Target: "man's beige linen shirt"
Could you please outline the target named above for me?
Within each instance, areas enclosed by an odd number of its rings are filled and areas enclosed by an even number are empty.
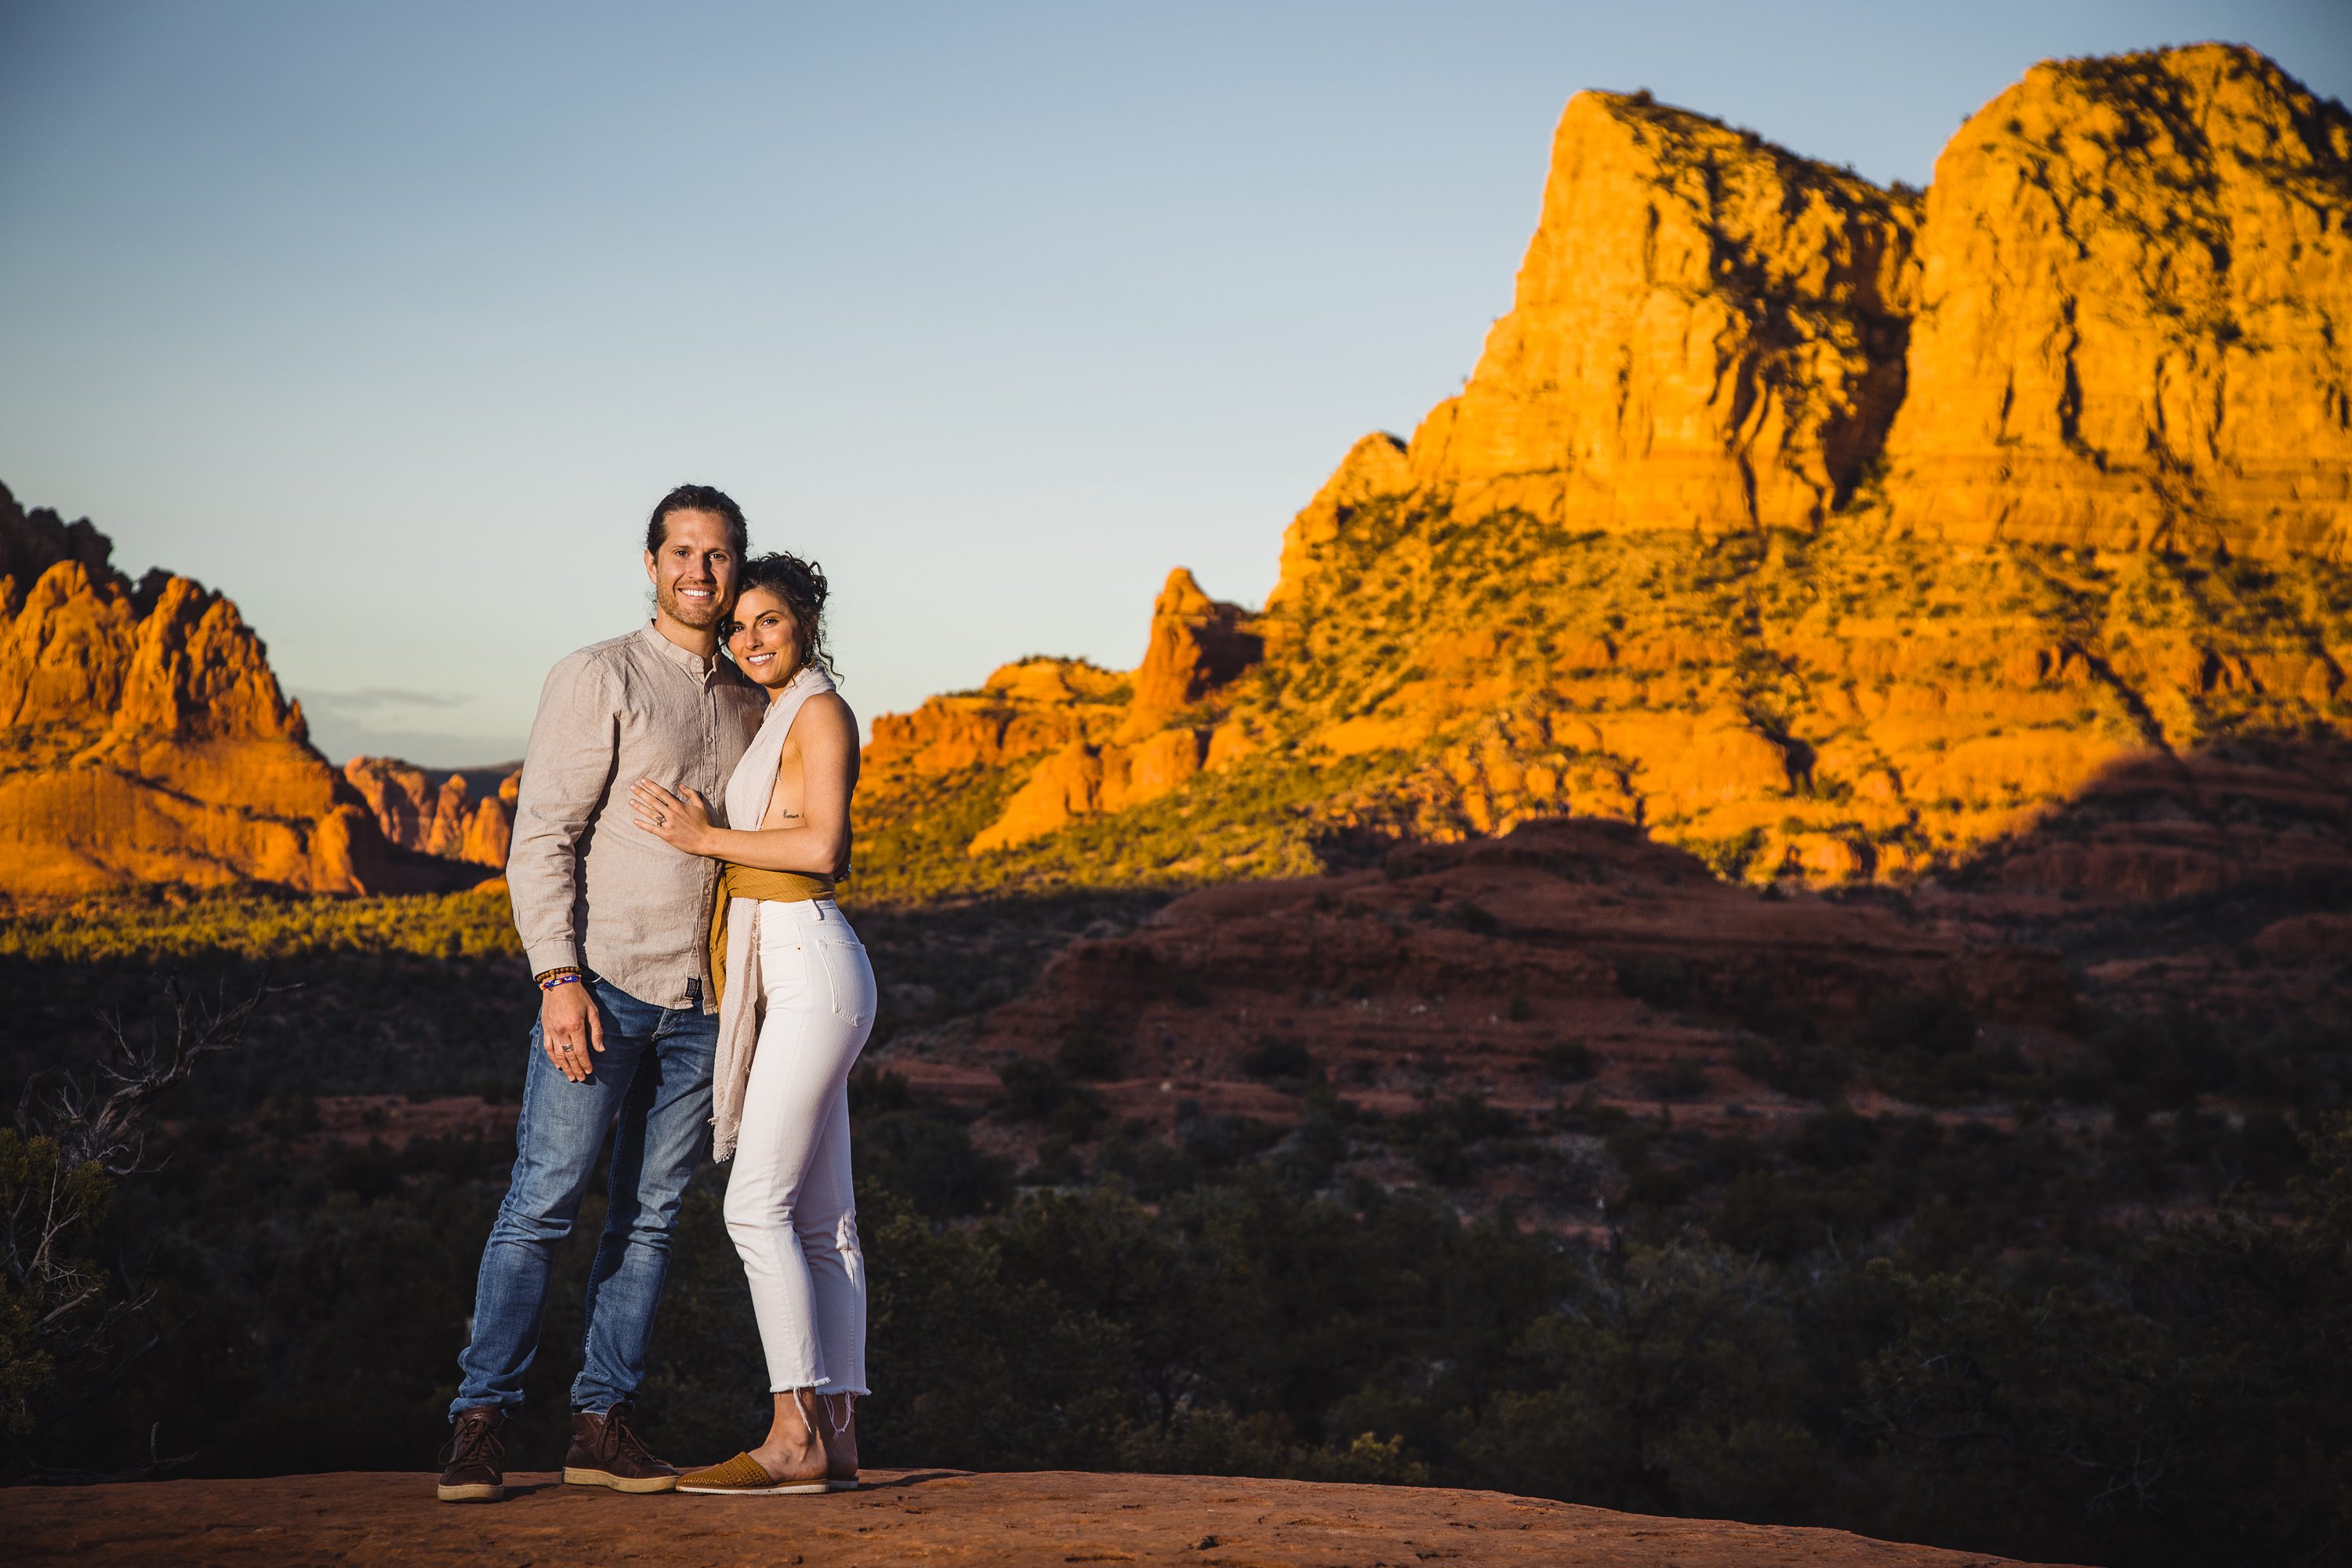
[[[639,778],[700,793],[724,826],[724,785],[767,709],[765,694],[725,658],[703,658],[670,641],[651,626],[580,650],[558,662],[545,682],[522,769],[507,875],[517,924],[532,973],[567,965],[581,967],[649,1005],[681,1009],[698,997],[704,1012],[715,1010],[705,950],[719,863],[673,848],[637,826],[628,803],[628,788]]]

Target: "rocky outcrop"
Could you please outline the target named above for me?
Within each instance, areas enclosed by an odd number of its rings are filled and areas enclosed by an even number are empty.
[[[1269,597],[1263,634],[1278,639],[1287,623],[1279,612],[1296,601],[1306,584],[1318,574],[1320,550],[1336,542],[1361,509],[1409,493],[1413,482],[1405,443],[1384,432],[1360,437],[1308,505],[1298,513],[1285,533],[1278,580]]]
[[[1891,440],[1889,493],[1898,522],[1953,538],[2111,547],[2221,545],[2241,553],[2344,552],[2352,538],[2352,119],[2252,50],[2211,43],[2162,53],[2042,63],[1966,122],[1938,160],[1921,237],[1918,311],[1908,354],[1909,390]]]
[[[1924,205],[1642,95],[1578,94],[1561,117],[1543,208],[1509,313],[1498,321],[1465,393],[1433,410],[1411,445],[1411,487],[1472,513],[1513,505],[1576,529],[1811,527],[1884,456],[1897,523],[1952,538],[2116,547],[2222,544],[2238,552],[2337,552],[2352,544],[2352,118],[2245,47],[2206,45],[2144,55],[2042,63],[1969,120],[1944,151]]]
[[[86,521],[68,524],[46,509],[27,513],[0,489],[0,893],[14,897],[75,895],[136,881],[218,885],[250,879],[320,891],[362,891],[383,863],[383,842],[372,817],[309,743],[299,708],[282,696],[260,644],[229,600],[186,578],[154,570],[135,584],[109,564],[110,543]]]
[[[1043,837],[1077,817],[1118,811],[1169,795],[1201,770],[1203,740],[1195,731],[1181,728],[1159,731],[1129,746],[1097,746],[1078,742],[1045,758],[1008,802],[1003,815],[971,841],[968,852],[975,856]]]
[[[387,841],[413,850],[424,851],[431,840],[438,794],[429,786],[425,770],[394,758],[355,756],[345,763],[342,773],[365,802]]]
[[[509,846],[520,780],[520,768],[445,771],[426,770],[394,758],[353,757],[344,765],[344,776],[371,808],[387,841],[407,850],[487,867],[503,868]]]
[[[913,713],[877,717],[865,755],[864,798],[902,792],[912,783],[971,770],[1028,766],[1027,776],[1000,813],[966,847],[975,857],[1047,836],[1077,818],[1124,809],[1170,794],[1207,766],[1236,755],[1245,743],[1237,732],[1219,738],[1211,726],[1193,727],[1184,717],[1220,692],[1263,656],[1257,619],[1240,606],[1210,598],[1187,569],[1173,571],[1156,602],[1143,661],[1132,676],[1105,670],[1081,660],[1034,658],[1003,667],[977,691],[934,697]]]
[[[1229,731],[1221,748],[1210,729],[1192,727],[1185,716],[1259,661],[1265,649],[1258,619],[1236,605],[1211,599],[1186,568],[1172,571],[1155,604],[1144,659],[1121,693],[1126,698],[1106,743],[1098,739],[1107,710],[1035,768],[996,820],[971,841],[967,852],[975,857],[1046,836],[1078,817],[1118,811],[1159,798],[1183,785],[1206,764],[1236,755],[1242,742]],[[1030,732],[1044,734],[1050,725],[1032,721]]]
[[[1413,437],[1409,464],[1418,488],[1451,491],[1457,510],[1516,506],[1573,528],[1727,530],[1762,525],[1811,527],[1844,497],[1877,447],[1902,395],[1917,203],[1703,117],[1634,96],[1584,91],[1570,100],[1556,133],[1541,218],[1521,267],[1512,310],[1496,322],[1464,393],[1437,405]]]
[[[1238,605],[1211,599],[1186,568],[1172,571],[1154,605],[1146,655],[1137,671],[1121,733],[1130,737],[1150,733],[1239,675],[1263,657],[1263,640],[1255,628],[1255,618]]]
[[[1736,1568],[1802,1563],[1822,1568],[1998,1568],[2006,1559],[1875,1541],[1840,1531],[1641,1516],[1488,1491],[1245,1479],[1049,1472],[1005,1474],[866,1468],[864,1488],[792,1510],[683,1497],[630,1501],[596,1488],[558,1485],[554,1474],[509,1473],[509,1500],[491,1510],[436,1507],[416,1475],[353,1473],[254,1479],[173,1480],[100,1488],[23,1487],[11,1492],[11,1531],[22,1563],[183,1564],[196,1557],[219,1568],[271,1567],[289,1561],[363,1560],[381,1568],[423,1568],[484,1554],[499,1561],[534,1558],[560,1538],[566,1564],[595,1568],[655,1559],[681,1564],[797,1561],[815,1568],[881,1562],[936,1562],[1023,1568],[1040,1563],[1384,1563],[1441,1557],[1477,1568]]]
[[[865,776],[881,783],[908,776],[945,774],[973,767],[997,767],[1113,730],[1124,716],[1130,679],[1082,660],[1039,658],[1004,666],[992,673],[981,689],[933,697],[912,713],[876,717],[864,758]]]
[[[1487,835],[1563,812],[1625,818],[1746,880],[1916,880],[2028,829],[2102,778],[2248,736],[2352,734],[2352,566],[2343,548],[2352,453],[2352,377],[2343,358],[2352,300],[2352,121],[2250,50],[2207,47],[2038,67],[1956,135],[1924,203],[1641,95],[1579,94],[1561,117],[1539,228],[1474,375],[1412,437],[1365,437],[1290,526],[1265,611],[1215,606],[1180,572],[1160,597],[1143,668],[1061,698],[1024,675],[877,725],[866,821],[937,799],[900,786],[949,766],[996,772],[1005,808],[967,845],[982,877],[1177,875],[1218,834],[1217,865],[1265,874],[1318,864],[1331,844]],[[1057,860],[1054,836],[1075,822],[1140,809],[1131,858],[1098,831]]]

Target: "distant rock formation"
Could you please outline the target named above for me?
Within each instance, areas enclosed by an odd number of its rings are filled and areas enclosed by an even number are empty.
[[[520,780],[520,767],[430,771],[397,759],[361,756],[347,761],[342,773],[372,810],[386,840],[403,848],[448,859],[502,869],[509,848]]]
[[[193,581],[156,569],[134,584],[110,564],[110,542],[86,521],[68,524],[45,508],[26,512],[0,487],[0,895],[18,897],[76,895],[140,881],[215,886],[255,879],[313,891],[365,890],[383,865],[384,843],[372,816],[309,742],[299,707],[282,696],[262,647],[229,600]]]
[[[1409,447],[1410,487],[1469,513],[1514,506],[1573,528],[1724,530],[1817,525],[1883,457],[1895,520],[1955,539],[2115,547],[2220,544],[2240,553],[2342,552],[2352,541],[2352,120],[2251,49],[2215,44],[2117,58],[2045,62],[1969,120],[1945,150],[1925,204],[1641,94],[1579,93],[1560,119],[1541,221],[1522,264],[1513,310],[1497,321],[1465,392],[1433,409]]]
[[[1265,612],[1215,603],[1179,570],[1156,605],[1144,662],[1130,678],[1052,659],[1006,667],[983,689],[877,721],[860,817],[886,835],[971,801],[1002,802],[962,842],[970,881],[1297,873],[1332,839],[1461,838],[1562,813],[1623,817],[1746,879],[1907,880],[1955,868],[2109,775],[2250,736],[2352,734],[2352,119],[2248,48],[2208,46],[2040,66],[1962,126],[1926,195],[1872,184],[1644,94],[1579,93],[1559,121],[1540,223],[1474,374],[1411,438],[1366,436],[1290,525]],[[1056,849],[1071,825],[1140,810],[1124,848],[1102,828]],[[908,828],[898,841],[938,856],[945,835]]]
[[[981,689],[933,697],[912,713],[876,717],[864,760],[869,774],[943,774],[964,767],[998,767],[1110,729],[1124,715],[1132,683],[1127,676],[1104,670],[1083,660],[1038,658],[1007,665],[993,672]]]
[[[1210,599],[1186,568],[1172,571],[1154,605],[1146,654],[1136,673],[1123,731],[1129,735],[1147,735],[1223,686],[1263,657],[1263,640],[1254,628],[1255,618],[1238,605]]]
[[[1258,619],[1239,605],[1212,599],[1181,566],[1171,573],[1155,604],[1143,661],[1131,677],[1107,672],[1079,660],[1031,659],[998,669],[981,691],[932,698],[913,713],[878,717],[865,759],[871,788],[886,793],[916,779],[973,766],[996,767],[1047,752],[996,819],[971,840],[967,852],[975,856],[1043,837],[1076,818],[1122,810],[1170,794],[1203,769],[1237,756],[1247,745],[1242,735],[1187,721],[1264,656]]]
[[[1516,506],[1577,528],[1727,530],[1757,526],[1811,527],[1843,499],[1880,444],[1903,393],[1903,353],[1912,301],[1918,202],[1646,96],[1583,92],[1570,100],[1558,128],[1541,218],[1521,268],[1513,309],[1496,322],[1465,391],[1433,410],[1412,439],[1407,460],[1418,489],[1451,491],[1457,510]]]
[[[2221,545],[2237,553],[2345,552],[2352,528],[2352,118],[2247,48],[2210,44],[2160,53],[2041,64],[1966,122],[1938,159],[1920,237],[1916,314],[1908,359],[1909,392],[1890,439],[1888,493],[1899,523],[1973,542],[1997,539],[2078,546]]]

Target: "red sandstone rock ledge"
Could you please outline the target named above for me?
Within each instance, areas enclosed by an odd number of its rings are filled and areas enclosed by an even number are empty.
[[[354,1473],[251,1480],[183,1480],[100,1488],[20,1488],[0,1492],[0,1520],[15,1563],[175,1565],[526,1563],[585,1568],[632,1562],[690,1568],[697,1564],[1112,1563],[1419,1568],[1423,1563],[1634,1568],[1984,1568],[2008,1560],[1875,1541],[1840,1531],[1645,1517],[1490,1492],[1192,1477],[869,1470],[865,1491],[816,1498],[626,1497],[560,1484],[553,1474],[521,1475],[508,1503],[461,1507],[436,1503],[426,1474]]]

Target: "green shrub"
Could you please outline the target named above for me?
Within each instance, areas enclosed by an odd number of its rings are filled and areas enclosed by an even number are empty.
[[[1545,1047],[1541,1058],[1543,1074],[1553,1082],[1574,1083],[1587,1081],[1596,1076],[1601,1064],[1601,1060],[1586,1043],[1580,1040],[1555,1040]]]
[[[1639,1075],[1643,1091],[1653,1098],[1664,1101],[1683,1101],[1699,1098],[1706,1089],[1706,1075],[1704,1064],[1688,1057],[1679,1057],[1643,1068]]]
[[[1661,1010],[1677,1009],[1690,1003],[1693,993],[1693,976],[1686,962],[1670,955],[1643,955],[1618,963],[1615,973],[1617,986],[1628,995]]]
[[[1239,1065],[1244,1073],[1262,1079],[1300,1079],[1307,1077],[1314,1071],[1314,1061],[1302,1041],[1296,1037],[1265,1034],[1259,1037],[1254,1048],[1243,1057]]]

